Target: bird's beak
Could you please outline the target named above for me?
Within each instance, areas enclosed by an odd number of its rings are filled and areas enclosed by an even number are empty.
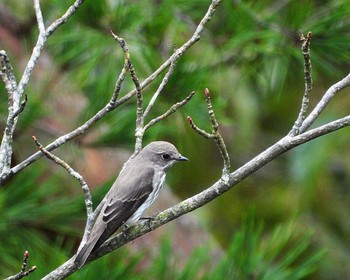
[[[189,161],[189,159],[181,155],[180,154],[178,158],[175,159],[178,161]]]

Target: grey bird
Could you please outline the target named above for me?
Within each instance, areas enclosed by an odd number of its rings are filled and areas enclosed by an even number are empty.
[[[139,154],[127,162],[118,177],[105,197],[102,201],[103,205],[100,212],[95,221],[94,225],[85,245],[78,251],[75,263],[79,269],[82,267],[91,253],[98,248],[113,234],[123,225],[129,226],[135,224],[141,217],[143,213],[154,201],[157,197],[165,179],[167,170],[177,161],[188,161],[188,159],[180,154],[174,145],[168,142],[162,141],[157,141],[149,144],[141,150]]]

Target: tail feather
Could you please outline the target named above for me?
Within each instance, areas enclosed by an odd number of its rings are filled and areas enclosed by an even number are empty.
[[[76,266],[80,269],[85,263],[90,254],[94,248],[96,242],[88,243],[86,243],[81,249],[78,253],[76,257],[74,263],[75,261]]]

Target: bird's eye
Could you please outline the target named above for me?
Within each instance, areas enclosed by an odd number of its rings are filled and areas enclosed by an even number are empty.
[[[162,159],[166,160],[170,159],[170,155],[168,154],[163,154],[161,155]]]

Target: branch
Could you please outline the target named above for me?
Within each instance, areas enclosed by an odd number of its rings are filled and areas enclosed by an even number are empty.
[[[301,48],[304,59],[304,73],[305,87],[300,110],[298,117],[290,133],[295,136],[295,135],[299,134],[300,128],[302,125],[304,121],[306,112],[308,107],[309,99],[309,95],[311,91],[312,87],[311,65],[310,54],[310,43],[312,35],[312,33],[308,32],[306,39],[302,33],[301,36],[302,46]]]
[[[40,0],[34,0],[34,7],[36,15],[39,31],[39,33],[44,33],[45,31],[45,27],[43,19],[43,17],[40,5]]]
[[[309,100],[309,94],[312,88],[311,62],[310,57],[310,44],[312,33],[308,31],[307,37],[301,36],[302,45],[301,48],[304,59],[304,74],[305,86],[304,93],[300,110],[299,115],[290,133],[290,135],[294,136],[300,133],[306,132],[323,111],[329,103],[335,96],[339,92],[346,87],[350,86],[350,73],[344,78],[340,81],[330,87],[317,104],[310,114],[305,118]]]
[[[153,96],[152,97],[147,107],[144,112],[143,117],[144,118],[146,118],[153,106],[158,97],[163,90],[166,84],[167,84],[170,77],[173,74],[176,63],[176,61],[172,61],[174,62],[171,62],[169,69],[162,80],[157,90]]]
[[[314,122],[323,111],[329,103],[336,95],[338,93],[345,88],[350,86],[350,72],[347,76],[340,81],[331,86],[326,92],[318,103],[313,110],[305,120],[299,130],[301,132],[305,132]]]
[[[21,267],[21,271],[17,274],[4,279],[5,280],[17,280],[21,279],[26,276],[28,276],[28,275],[36,270],[36,266],[32,266],[27,272],[26,269],[28,263],[29,255],[28,251],[25,251],[24,254],[23,262]]]
[[[11,65],[5,51],[0,50],[0,59],[2,68],[0,72],[0,75],[5,85],[8,95],[9,102],[8,107],[9,111],[4,135],[2,139],[0,150],[0,183],[8,179],[14,172],[10,169],[12,155],[13,151],[12,152],[13,135],[16,127],[18,116],[23,110],[26,103],[27,98],[25,95],[24,103],[20,101],[24,92],[25,88],[28,83],[36,63],[40,56],[47,39],[58,27],[67,21],[69,17],[73,15],[84,0],[76,0],[74,4],[67,10],[65,14],[49,26],[47,30],[45,29],[39,0],[34,0],[34,7],[40,31],[37,42],[20,81],[18,85]]]
[[[16,78],[15,77],[13,68],[5,51],[1,50],[0,53],[0,61],[1,65],[0,76],[5,85],[5,88],[8,94],[8,115],[5,127],[5,129],[0,148],[0,170],[1,176],[7,175],[9,173],[13,151],[12,147],[14,130],[17,122],[17,117],[22,110],[19,104],[20,97],[19,96]]]
[[[118,98],[121,89],[121,85],[125,78],[126,73],[128,69],[128,66],[129,52],[124,49],[126,46],[123,45],[122,42],[119,41],[119,37],[117,36],[111,31],[112,36],[118,41],[121,46],[122,50],[123,50],[125,55],[124,66],[118,78],[115,86],[114,93],[110,101],[111,107],[112,105],[111,110],[115,108],[116,108],[116,102]]]
[[[125,54],[125,60],[126,68],[129,70],[131,77],[136,89],[137,102],[136,119],[136,130],[135,134],[136,138],[135,149],[135,153],[138,153],[142,148],[142,139],[143,135],[142,130],[144,122],[143,111],[143,98],[142,89],[140,85],[139,79],[137,77],[135,69],[132,63],[131,62],[129,49],[124,39],[119,37],[112,32],[111,32],[114,39],[118,41]]]
[[[209,116],[211,123],[212,128],[212,132],[210,133],[207,132],[201,129],[197,126],[194,124],[193,120],[189,115],[187,118],[188,121],[193,130],[200,135],[207,139],[213,139],[215,142],[219,150],[224,162],[224,165],[222,175],[222,180],[224,180],[227,184],[228,177],[227,177],[230,170],[230,158],[224,141],[221,135],[218,130],[218,123],[216,119],[214,110],[211,102],[210,93],[208,88],[205,89],[205,94],[208,111]]]
[[[18,86],[18,92],[20,97],[21,97],[30,78],[36,64],[41,54],[41,52],[47,40],[54,32],[58,27],[67,22],[69,18],[73,15],[84,1],[85,0],[76,0],[73,5],[71,5],[63,15],[58,19],[51,24],[46,30],[42,30],[44,27],[41,10],[39,4],[39,0],[35,0],[34,4],[40,32],[38,38],[37,42],[34,48],[31,56],[25,69],[21,79]]]
[[[35,136],[32,136],[33,139],[35,143],[40,150],[42,152],[43,152],[46,157],[62,167],[67,170],[70,175],[77,180],[78,180],[85,195],[85,203],[87,215],[87,220],[83,238],[81,243],[84,243],[89,235],[91,231],[94,222],[94,218],[92,198],[89,188],[87,184],[81,175],[77,172],[64,161],[58,157],[54,155],[44,148],[42,144],[39,142]]]
[[[166,118],[177,111],[177,109],[187,104],[191,99],[195,93],[193,90],[185,99],[171,106],[169,110],[168,110],[163,114],[153,119],[144,126],[143,131],[145,131],[160,121]]]

